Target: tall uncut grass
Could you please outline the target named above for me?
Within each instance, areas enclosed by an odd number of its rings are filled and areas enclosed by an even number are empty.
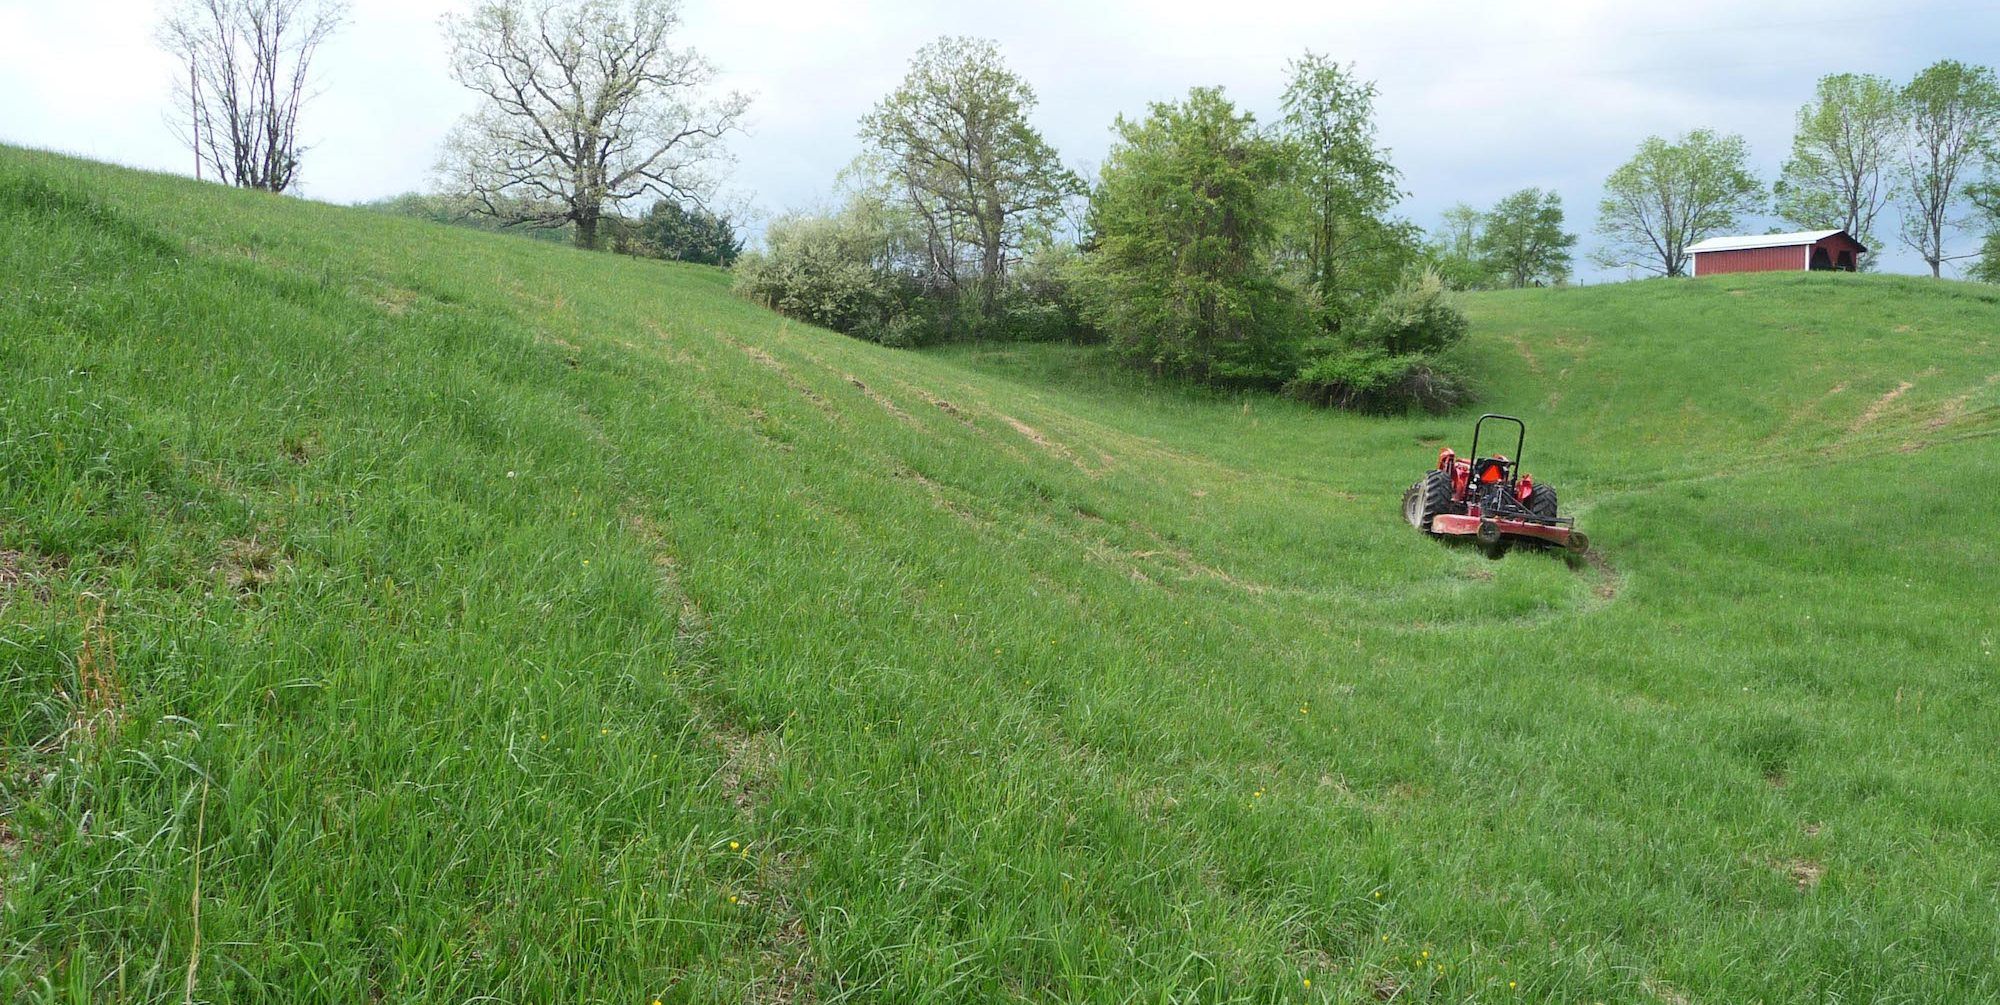
[[[1591,563],[1521,552],[1497,562],[1422,538],[1399,521],[1399,494],[1473,418],[1373,420],[1147,384],[1076,348],[1016,347],[898,353],[797,325],[729,297],[727,275],[144,175],[35,152],[0,149],[0,997],[8,1001],[1031,1002],[1969,1002],[2000,999],[2000,608],[1991,597],[2000,560],[2000,295],[1985,287],[1874,276],[1780,274],[1472,297],[1481,406],[1527,419],[1526,467],[1558,490],[1598,546]]]

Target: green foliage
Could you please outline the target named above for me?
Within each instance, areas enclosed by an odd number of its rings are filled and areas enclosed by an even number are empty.
[[[1577,235],[1563,232],[1564,214],[1559,192],[1527,188],[1506,196],[1484,218],[1477,246],[1480,263],[1504,285],[1516,288],[1542,284],[1555,285],[1567,281],[1571,271],[1571,248],[1577,243]]]
[[[1968,278],[1989,283],[2000,283],[2000,179],[1968,186],[1967,197],[1979,210],[1986,229],[1978,259],[1967,271]]]
[[[921,48],[913,58],[903,82],[862,120],[861,135],[868,148],[863,166],[884,176],[881,190],[893,204],[920,224],[925,253],[917,260],[925,287],[948,291],[973,311],[975,333],[999,316],[1008,267],[1026,249],[1046,239],[1083,185],[1027,120],[1037,101],[1032,88],[1008,67],[993,41],[947,36]]]
[[[917,294],[913,280],[895,268],[895,234],[882,208],[858,201],[832,216],[789,216],[773,221],[765,233],[767,251],[745,254],[735,267],[735,291],[751,300],[799,320],[872,340],[888,339],[897,345],[910,345],[929,340],[923,326],[911,318]]]
[[[1469,396],[1469,383],[1445,355],[1463,341],[1470,327],[1466,315],[1454,301],[1444,280],[1436,272],[1424,271],[1384,297],[1360,324],[1347,326],[1338,334],[1321,340],[1309,350],[1306,362],[1284,388],[1289,395],[1312,403],[1375,413],[1399,412],[1412,408],[1442,414],[1461,404]]]
[[[1633,268],[1669,277],[1685,276],[1691,259],[1685,249],[1707,237],[1739,228],[1740,216],[1758,212],[1763,204],[1762,186],[1749,168],[1747,143],[1740,137],[1698,128],[1671,142],[1655,135],[1643,141],[1634,157],[1607,178],[1605,195],[1600,203],[1598,231],[1606,239],[1593,258],[1607,268]]]
[[[1439,225],[1420,249],[1423,267],[1438,274],[1449,288],[1460,290],[1488,289],[1493,283],[1493,271],[1480,256],[1479,248],[1481,235],[1485,222],[1485,215],[1469,204],[1460,202],[1447,209],[1441,216]]]
[[[901,205],[868,190],[853,193],[840,211],[826,216],[794,215],[775,221],[766,233],[767,250],[746,254],[735,266],[737,293],[791,317],[894,347],[909,347],[965,337],[1018,341],[1090,339],[1075,290],[1076,250],[1062,245],[1042,245],[1011,271],[989,318],[979,291],[937,287],[925,261],[926,228]]]
[[[1778,215],[1801,230],[1842,229],[1873,250],[1879,246],[1874,234],[1875,218],[1891,192],[1887,176],[1898,154],[1903,122],[1896,88],[1887,78],[1866,74],[1843,73],[1824,76],[1817,82],[1814,99],[1799,109],[1791,154],[1773,187]]]
[[[1899,172],[1902,240],[1928,264],[1934,277],[1939,276],[1948,254],[1947,243],[1961,221],[1967,186],[1980,166],[2000,161],[2000,80],[1991,68],[1943,59],[1920,72],[1900,93],[1901,112],[1909,132],[1903,169]]]
[[[742,242],[731,222],[699,207],[690,210],[674,200],[660,199],[633,224],[621,230],[614,250],[649,257],[726,267],[734,263],[742,251]]]
[[[1377,143],[1373,104],[1377,88],[1328,57],[1308,51],[1288,66],[1289,80],[1281,101],[1279,133],[1291,159],[1291,173],[1279,206],[1282,256],[1296,264],[1328,327],[1336,327],[1394,285],[1417,255],[1418,236],[1411,226],[1388,216],[1400,196],[1400,174]]]
[[[1271,260],[1281,188],[1289,160],[1284,146],[1260,133],[1251,114],[1238,111],[1217,88],[1196,88],[1181,102],[1155,103],[1142,121],[1118,119],[1117,136],[1092,197],[1090,221],[1096,244],[1077,273],[1087,316],[1121,356],[1154,372],[1227,383],[1271,384],[1287,376],[1290,345],[1299,317],[1294,294],[1278,280]]]
[[[1047,244],[1029,253],[1009,274],[997,327],[998,337],[1013,341],[1093,341],[1099,336],[1084,316],[1079,287],[1082,253],[1072,244]]]

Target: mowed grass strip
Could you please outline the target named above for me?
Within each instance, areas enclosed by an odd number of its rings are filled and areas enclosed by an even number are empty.
[[[0,993],[21,1000],[420,1000],[1710,1001],[1977,1000],[2000,995],[1992,698],[2000,625],[1981,595],[2000,556],[1985,492],[2000,424],[1994,295],[1975,287],[1866,276],[1755,277],[1471,297],[1486,406],[1529,418],[1528,468],[1557,485],[1601,548],[1595,565],[1521,553],[1498,563],[1415,537],[1394,504],[1445,440],[1463,450],[1471,418],[1373,420],[1150,385],[1065,346],[892,352],[786,322],[729,297],[725,273],[596,255],[13,151],[0,152],[0,648],[6,873]]]

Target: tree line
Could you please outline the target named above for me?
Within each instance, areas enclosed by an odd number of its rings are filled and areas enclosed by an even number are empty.
[[[1309,51],[1291,63],[1279,114],[1267,125],[1216,88],[1199,88],[1114,123],[1114,142],[1101,168],[1088,181],[1066,165],[1030,121],[1036,95],[989,40],[944,37],[917,52],[902,83],[860,120],[861,149],[841,178],[841,200],[828,211],[790,214],[770,224],[764,250],[747,255],[736,270],[741,293],[789,315],[886,344],[904,346],[956,339],[1099,341],[1121,358],[1152,373],[1227,386],[1281,388],[1307,400],[1360,408],[1452,407],[1468,392],[1446,351],[1464,335],[1465,323],[1442,280],[1428,270],[1420,229],[1394,215],[1402,179],[1375,135],[1375,86],[1329,58]]]
[[[1577,242],[1556,191],[1522,188],[1483,210],[1459,203],[1428,233],[1396,214],[1403,178],[1377,139],[1374,83],[1310,50],[1287,65],[1284,95],[1268,123],[1215,88],[1198,88],[1115,122],[1113,147],[1091,178],[1070,167],[1031,122],[1037,96],[989,40],[945,37],[916,52],[901,83],[858,122],[859,148],[828,210],[780,216],[751,254],[718,197],[748,99],[712,91],[714,66],[676,40],[681,0],[480,0],[444,21],[453,78],[482,99],[447,139],[438,169],[443,192],[387,200],[379,207],[441,220],[512,229],[633,254],[734,266],[742,294],[804,320],[894,346],[963,338],[1092,340],[1147,371],[1228,386],[1281,388],[1305,400],[1362,409],[1449,408],[1470,393],[1449,352],[1466,328],[1452,290],[1567,283]],[[1688,272],[1690,246],[1767,210],[1800,229],[1845,229],[1872,248],[1883,208],[1896,206],[1899,235],[1938,275],[1946,262],[1980,256],[1972,276],[2000,280],[2000,92],[1991,69],[1945,60],[1900,86],[1867,74],[1830,74],[1799,113],[1791,155],[1768,190],[1751,170],[1744,138],[1698,128],[1674,138],[1650,137],[1607,178],[1598,210],[1596,263],[1677,277]],[[159,34],[187,69],[176,91],[198,168],[225,182],[279,192],[294,186],[303,153],[297,125],[313,56],[346,16],[345,0],[177,0]],[[1954,254],[1946,245],[1983,216],[1990,232],[1981,256]]]

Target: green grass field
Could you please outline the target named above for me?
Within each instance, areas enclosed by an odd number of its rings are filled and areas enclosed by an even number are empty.
[[[1379,420],[1147,385],[1086,350],[1041,346],[894,352],[794,324],[730,297],[723,272],[601,255],[0,148],[0,997],[8,1001],[671,1002],[1970,1002],[2000,1000],[1999,518],[2000,290],[1891,276],[1779,275],[1481,295],[1468,300],[1486,407],[1527,418],[1526,468],[1557,487],[1598,546],[1591,563],[1521,552],[1497,562],[1422,538],[1400,521],[1399,496],[1447,440],[1463,451],[1473,417]]]

